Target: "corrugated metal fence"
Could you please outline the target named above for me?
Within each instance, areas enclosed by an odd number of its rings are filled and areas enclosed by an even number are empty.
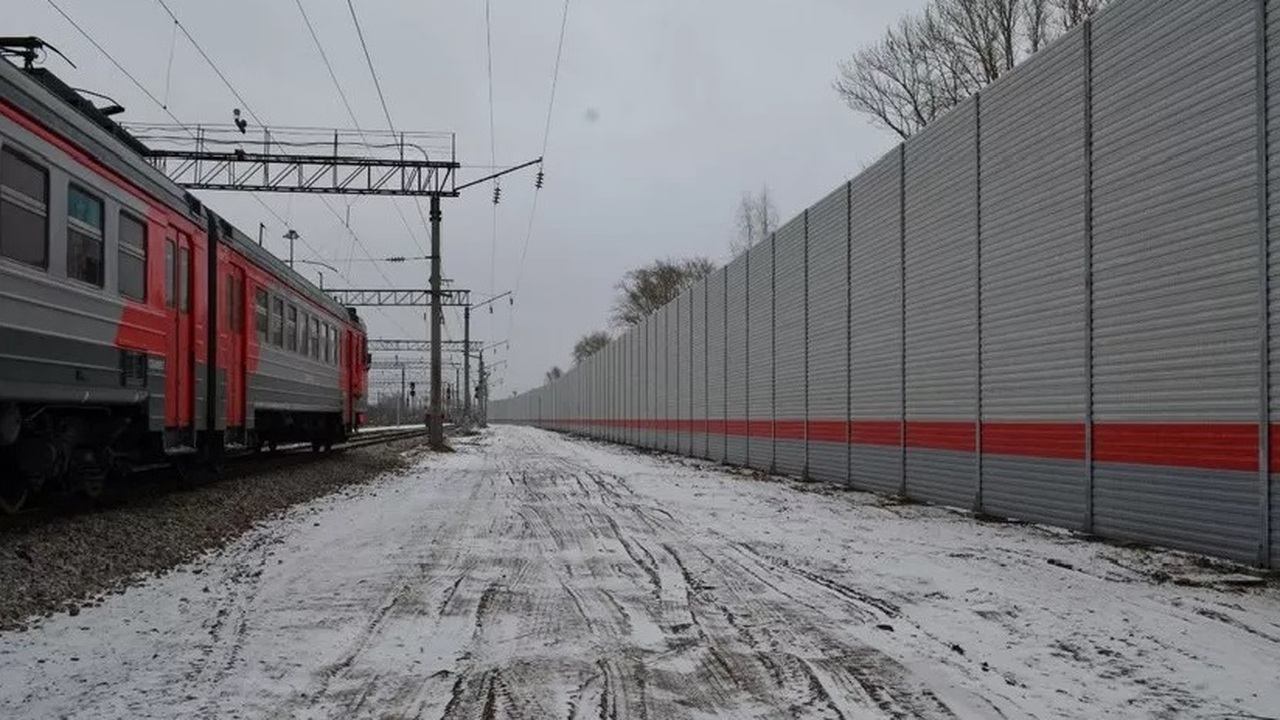
[[[1272,344],[1280,335],[1280,308],[1271,289],[1280,277],[1280,239],[1274,238],[1280,174],[1280,0],[1121,0],[901,146],[555,383],[490,406],[491,420],[521,422],[1041,522],[1280,567],[1280,450]]]

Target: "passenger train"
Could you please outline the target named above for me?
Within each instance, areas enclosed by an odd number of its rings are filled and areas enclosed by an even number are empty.
[[[362,421],[369,363],[363,322],[158,171],[146,160],[147,148],[87,99],[30,59],[21,64],[0,59],[0,511],[16,512],[33,492],[99,493],[108,480],[177,456],[215,457],[233,448],[260,449],[288,442],[309,442],[317,451],[345,439]]]

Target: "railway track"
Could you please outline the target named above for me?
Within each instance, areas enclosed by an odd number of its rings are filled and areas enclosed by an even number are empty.
[[[94,497],[65,494],[52,494],[32,499],[17,513],[0,513],[0,532],[26,527],[46,521],[147,500],[173,492],[187,491],[212,482],[245,477],[307,463],[322,463],[337,454],[352,450],[427,437],[427,428],[398,427],[387,429],[376,428],[363,431],[330,449],[317,451],[308,443],[282,445],[272,451],[257,452],[246,450],[227,454],[212,464],[198,457],[177,457],[170,463],[141,470],[126,478],[106,485],[101,494]],[[446,426],[446,437],[456,432],[455,428]]]

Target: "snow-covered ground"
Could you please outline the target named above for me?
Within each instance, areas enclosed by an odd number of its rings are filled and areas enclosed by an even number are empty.
[[[1189,587],[1155,580],[1187,570],[1210,574],[1185,555],[1112,547],[1043,528],[980,522],[961,514],[815,485],[763,480],[688,460],[653,456],[522,428],[502,428],[461,441],[456,455],[424,457],[414,471],[300,508],[209,557],[79,613],[46,620],[30,631],[0,635],[0,718],[84,717],[762,718],[967,717],[1280,717],[1280,592],[1273,588]]]

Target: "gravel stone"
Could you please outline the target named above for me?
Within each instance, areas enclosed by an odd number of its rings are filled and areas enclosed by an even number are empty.
[[[405,466],[404,452],[423,449],[422,439],[412,439],[320,456],[302,455],[269,459],[262,467],[234,468],[222,479],[189,487],[167,487],[128,499],[119,506],[57,516],[34,522],[0,523],[0,631],[24,628],[34,621],[63,611],[78,614],[82,602],[97,596],[120,593],[128,586],[164,573],[238,537],[259,523],[292,507],[353,485],[362,484]]]

